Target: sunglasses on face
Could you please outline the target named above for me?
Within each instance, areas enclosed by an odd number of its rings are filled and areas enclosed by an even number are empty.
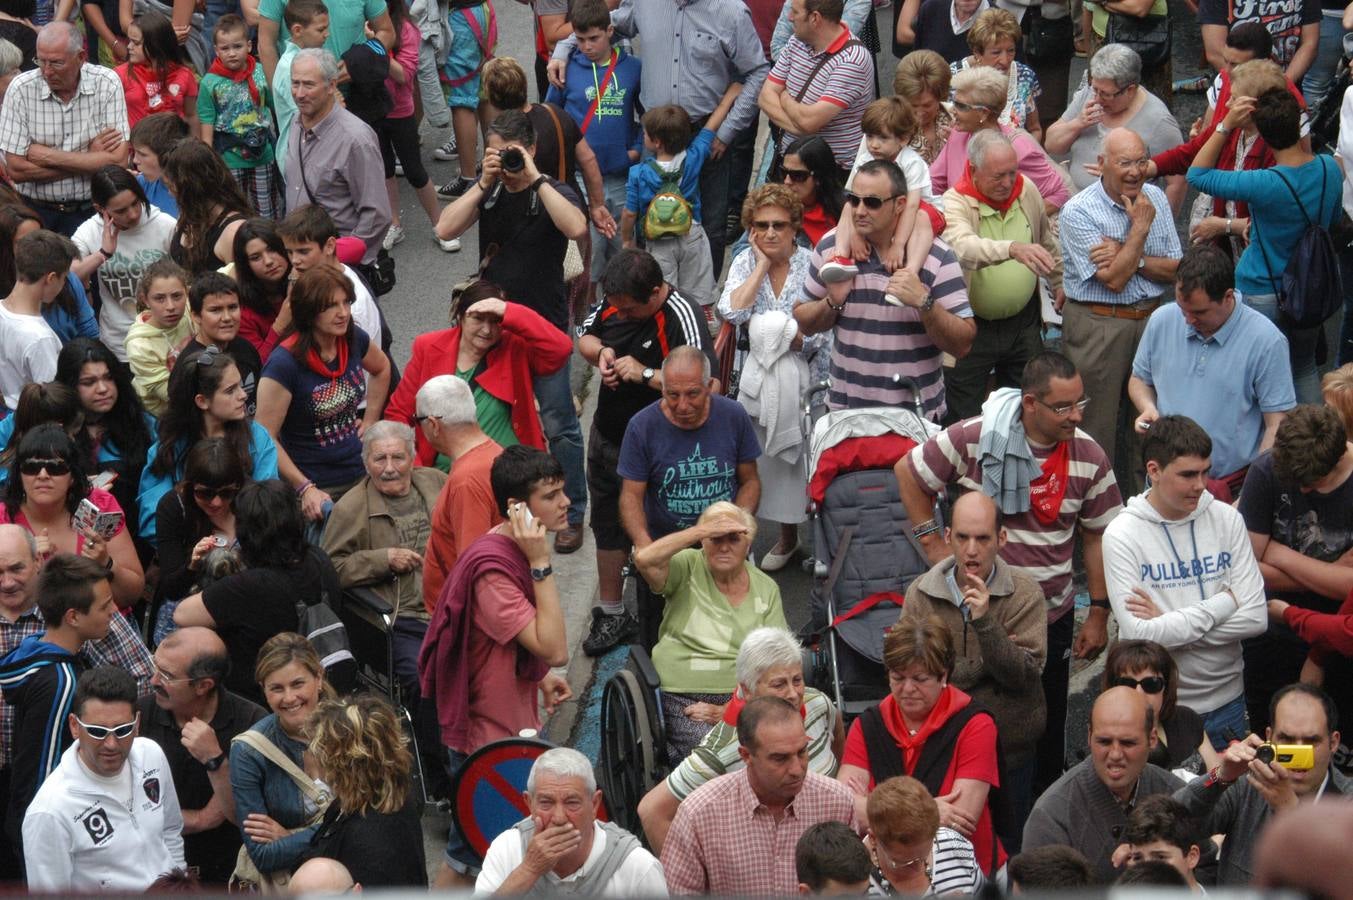
[[[31,458],[20,462],[20,470],[21,474],[32,477],[37,476],[45,470],[50,477],[58,477],[70,474],[70,465],[67,461],[57,458]]]
[[[1139,680],[1124,676],[1113,679],[1113,686],[1123,686],[1135,689],[1139,687],[1148,694],[1159,694],[1165,689],[1165,679],[1159,676],[1149,676]]]
[[[111,735],[118,739],[124,739],[130,737],[134,732],[139,721],[139,713],[132,721],[111,727],[87,724],[77,716],[76,721],[92,740],[99,741],[105,740]]]
[[[218,498],[227,503],[231,503],[240,490],[240,485],[229,485],[217,488],[200,485],[193,487],[193,494],[196,500],[201,503],[209,503]]]
[[[763,233],[770,231],[785,231],[790,229],[791,223],[784,220],[778,220],[766,221],[758,220],[752,222],[752,229],[758,232]]]
[[[852,207],[857,206],[862,203],[868,210],[875,211],[880,210],[884,203],[897,199],[895,195],[884,198],[869,196],[860,196],[848,191],[843,194],[846,201]]]
[[[801,183],[806,182],[812,175],[812,171],[805,169],[792,169],[784,168],[783,173],[784,179],[796,183]]]

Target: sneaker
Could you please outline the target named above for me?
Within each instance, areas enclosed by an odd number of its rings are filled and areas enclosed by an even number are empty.
[[[441,250],[448,253],[459,252],[461,249],[461,242],[458,238],[454,238],[447,240],[443,240],[434,236]]]
[[[451,134],[446,142],[434,149],[432,154],[435,159],[441,161],[451,161],[458,158],[458,146],[454,134]]]
[[[456,178],[438,187],[437,192],[438,195],[445,198],[456,198],[461,196],[468,191],[475,181],[475,179],[462,176],[457,176]]]
[[[404,177],[404,169],[402,163],[396,162],[394,169],[394,175],[397,177]]]
[[[399,225],[391,225],[383,239],[382,244],[383,248],[387,251],[391,250],[397,244],[403,241],[405,237],[404,229]]]
[[[819,269],[819,278],[825,284],[833,284],[853,280],[859,271],[858,267],[850,258],[843,256],[835,256],[826,261]]]
[[[619,644],[635,639],[638,634],[638,623],[636,618],[627,611],[617,615],[604,614],[599,607],[593,607],[592,612],[592,621],[588,635],[582,646],[585,654],[589,656],[600,656]]]

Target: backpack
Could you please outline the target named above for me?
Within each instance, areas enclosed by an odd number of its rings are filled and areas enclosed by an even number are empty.
[[[319,657],[327,680],[341,693],[345,693],[356,685],[358,666],[352,652],[345,625],[332,608],[327,587],[321,586],[319,601],[309,605],[303,598],[296,601],[297,631],[308,639]]]
[[[693,219],[693,207],[680,191],[680,183],[684,169],[684,161],[672,172],[665,171],[654,159],[647,162],[659,176],[661,182],[658,192],[650,203],[643,220],[643,234],[648,241],[673,236],[683,236],[689,232]]]
[[[1264,245],[1256,239],[1282,315],[1297,328],[1313,328],[1319,326],[1343,307],[1343,287],[1339,264],[1334,242],[1327,228],[1320,224],[1325,202],[1326,186],[1322,162],[1321,197],[1315,220],[1309,215],[1290,181],[1276,168],[1272,170],[1284,183],[1307,224],[1305,229],[1290,255],[1279,282],[1275,277]],[[1257,220],[1252,219],[1252,227],[1257,228]]]

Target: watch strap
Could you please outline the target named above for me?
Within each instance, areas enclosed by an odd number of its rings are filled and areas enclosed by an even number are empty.
[[[531,569],[531,576],[534,582],[540,582],[551,576],[553,572],[552,564],[540,569],[534,568]]]

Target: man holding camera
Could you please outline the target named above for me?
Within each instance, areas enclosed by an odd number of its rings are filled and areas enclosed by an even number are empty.
[[[1218,886],[1254,884],[1254,855],[1259,836],[1274,813],[1325,798],[1353,796],[1353,781],[1330,766],[1332,754],[1339,745],[1337,714],[1331,699],[1318,687],[1297,682],[1281,689],[1273,696],[1265,742],[1257,734],[1231,744],[1222,755],[1222,762],[1205,777],[1191,780],[1173,796],[1204,824],[1203,834],[1224,834],[1217,880]]]

